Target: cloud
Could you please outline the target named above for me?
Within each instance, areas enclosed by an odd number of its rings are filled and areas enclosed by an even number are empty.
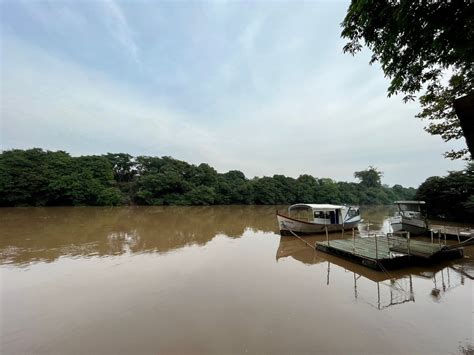
[[[53,149],[65,149],[77,154],[82,153],[95,153],[107,151],[132,151],[137,154],[157,154],[168,155],[172,153],[179,155],[184,151],[193,151],[198,159],[213,142],[207,131],[193,124],[185,113],[168,107],[157,100],[151,100],[98,71],[90,70],[58,58],[38,48],[29,45],[15,38],[3,36],[3,49],[9,53],[2,64],[9,70],[4,71],[2,83],[2,135],[3,147],[24,147],[38,146]]]
[[[294,176],[304,173],[341,180],[353,180],[353,172],[374,165],[384,172],[384,182],[416,186],[427,177],[463,167],[463,163],[444,160],[441,152],[463,143],[447,144],[423,131],[423,123],[413,117],[418,110],[417,103],[403,104],[398,97],[386,98],[387,81],[378,67],[368,65],[369,53],[353,57],[342,54],[338,23],[345,9],[305,4],[300,7],[281,4],[257,5],[247,8],[234,3],[213,5],[210,12],[200,6],[175,7],[170,3],[154,5],[173,7],[159,10],[168,15],[155,22],[148,14],[157,10],[147,4],[121,8],[116,2],[98,3],[87,11],[95,16],[77,16],[75,28],[87,18],[89,26],[82,28],[82,37],[67,37],[70,44],[76,39],[90,38],[90,46],[86,46],[79,40],[76,48],[67,47],[63,42],[40,41],[15,27],[17,17],[6,21],[14,30],[2,34],[2,148],[27,148],[37,146],[49,149],[62,149],[77,154],[99,154],[107,152],[125,152],[137,155],[168,155],[194,163],[207,162],[221,171],[240,169],[249,177],[278,174]],[[127,51],[118,52],[103,41],[111,36]],[[82,57],[76,53],[86,47],[93,55]],[[43,26],[49,26],[47,12],[42,8]],[[140,66],[129,65],[130,55]],[[137,66],[144,70],[137,75]],[[69,14],[77,14],[68,7]]]
[[[126,48],[135,61],[138,63],[140,62],[139,57],[139,49],[134,39],[134,35],[132,30],[121,8],[117,2],[113,0],[104,0],[99,3],[102,4],[105,11],[105,19],[109,30],[112,36],[125,48]]]

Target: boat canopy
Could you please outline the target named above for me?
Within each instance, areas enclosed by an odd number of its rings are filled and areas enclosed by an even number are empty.
[[[425,201],[395,201],[394,204],[398,204],[411,205],[424,205],[425,203]]]
[[[322,204],[305,204],[301,203],[299,204],[290,205],[289,210],[298,209],[311,209],[314,211],[334,211],[340,209],[344,209],[348,207],[343,205]]]

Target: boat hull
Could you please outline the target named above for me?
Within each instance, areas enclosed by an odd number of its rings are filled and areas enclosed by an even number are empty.
[[[328,232],[335,232],[345,230],[349,230],[358,226],[359,220],[354,221],[343,224],[320,224],[302,221],[291,218],[283,215],[277,214],[277,218],[281,235],[291,235],[291,232],[302,234],[312,234],[325,233],[327,227]]]
[[[420,219],[406,217],[404,216],[396,216],[391,219],[391,225],[393,232],[397,232],[402,231],[410,232],[412,234],[418,235],[426,233],[428,231],[428,227],[425,221]]]

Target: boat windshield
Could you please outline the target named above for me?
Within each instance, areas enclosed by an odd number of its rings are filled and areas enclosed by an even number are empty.
[[[352,218],[357,216],[361,213],[360,212],[358,208],[350,208],[347,213],[347,218]]]
[[[401,211],[408,211],[421,212],[421,205],[419,204],[398,204],[400,212]]]

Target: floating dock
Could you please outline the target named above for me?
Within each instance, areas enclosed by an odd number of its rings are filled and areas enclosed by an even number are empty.
[[[435,224],[430,224],[430,229],[427,234],[428,237],[431,233],[435,235],[435,237],[440,237],[445,238],[449,240],[454,240],[463,241],[468,239],[474,236],[474,229],[470,227],[456,226],[445,225]]]
[[[343,239],[322,241],[316,243],[315,248],[320,251],[339,256],[377,270],[393,269],[421,264],[425,264],[437,261],[463,257],[463,243],[451,245],[442,244],[440,240],[436,240],[432,239],[431,242],[416,240],[395,235],[356,237],[350,239]]]

